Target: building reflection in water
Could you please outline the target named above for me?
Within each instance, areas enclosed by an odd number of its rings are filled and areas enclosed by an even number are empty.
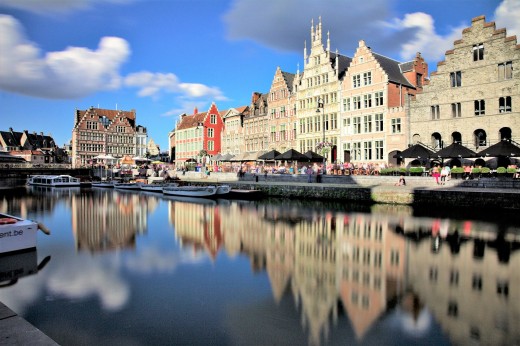
[[[290,293],[301,316],[302,328],[308,331],[310,344],[322,344],[328,339],[331,327],[337,325],[339,316],[345,314],[350,321],[358,341],[363,341],[367,333],[384,318],[388,308],[398,305],[405,315],[401,319],[402,329],[417,332],[431,327],[432,319],[436,320],[454,343],[463,344],[476,341],[487,345],[498,340],[507,345],[519,341],[519,329],[514,327],[520,316],[519,276],[520,260],[520,234],[511,230],[502,233],[495,225],[482,222],[461,221],[457,222],[433,218],[413,218],[408,207],[376,206],[372,213],[348,213],[299,208],[293,210],[267,204],[232,203],[221,205],[215,202],[196,204],[171,201],[171,212],[175,221],[176,236],[195,251],[204,251],[213,259],[221,249],[229,256],[235,256],[239,253],[249,256],[253,271],[267,271],[275,301],[280,302],[284,294]]]
[[[279,304],[289,295],[300,316],[301,328],[307,333],[310,345],[326,344],[335,328],[351,328],[358,342],[364,342],[385,320],[396,318],[402,329],[411,333],[423,333],[437,323],[453,344],[518,344],[520,340],[518,325],[520,318],[520,230],[482,221],[447,219],[428,217],[414,217],[411,208],[399,206],[374,206],[369,213],[320,208],[321,204],[199,200],[194,201],[178,198],[108,190],[74,194],[64,197],[70,202],[73,232],[77,249],[94,252],[134,248],[139,235],[146,236],[148,215],[162,202],[168,207],[168,221],[176,232],[172,235],[184,249],[189,249],[198,254],[205,254],[214,261],[222,253],[231,258],[243,255],[249,257],[252,272],[265,272],[269,279],[274,302]],[[7,207],[0,203],[0,209],[23,210],[36,208],[38,197],[35,193],[31,198],[10,201],[21,205]]]

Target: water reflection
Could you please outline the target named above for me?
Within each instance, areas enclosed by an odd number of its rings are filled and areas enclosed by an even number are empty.
[[[62,265],[49,274],[46,286],[54,293],[74,301],[98,293],[104,309],[122,311],[130,308],[130,296],[137,288],[124,271],[132,269],[137,275],[161,282],[174,273],[179,263],[198,263],[205,257],[216,267],[226,266],[227,281],[240,281],[241,271],[218,259],[223,256],[231,261],[247,257],[251,273],[266,275],[275,310],[252,306],[232,311],[222,326],[215,321],[209,324],[217,329],[226,328],[227,338],[215,343],[275,344],[302,339],[312,345],[343,343],[379,343],[383,340],[402,343],[465,344],[472,342],[484,344],[516,344],[520,339],[520,331],[516,328],[520,314],[520,228],[514,223],[498,223],[482,220],[416,216],[410,207],[382,205],[372,207],[308,202],[293,202],[274,200],[255,202],[219,200],[191,200],[148,193],[105,190],[51,191],[30,190],[26,195],[12,194],[0,200],[0,211],[31,218],[55,214],[69,208],[60,218],[69,218],[75,253],[73,257],[61,254]],[[298,328],[288,326],[283,331],[270,320],[278,318],[283,321],[298,321]],[[201,295],[215,294],[211,284],[203,281]],[[157,246],[150,245],[159,231],[164,233]],[[249,333],[237,327],[247,325],[256,331]],[[154,214],[162,207],[166,209],[166,217]],[[124,250],[125,257],[106,256]],[[156,310],[157,319],[167,318],[162,314],[171,314]],[[225,302],[234,297],[217,296]],[[0,301],[10,298],[0,292]],[[188,314],[177,306],[180,314]],[[30,304],[38,304],[35,297]]]

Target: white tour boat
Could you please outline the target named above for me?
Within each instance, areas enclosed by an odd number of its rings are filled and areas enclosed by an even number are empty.
[[[215,195],[217,190],[216,186],[167,186],[163,188],[163,193],[167,195],[179,196],[192,197],[210,197]]]
[[[29,177],[28,182],[29,185],[45,186],[56,187],[68,187],[81,186],[81,182],[79,178],[76,178],[69,175],[35,175]]]
[[[33,221],[27,220],[4,214],[0,214],[0,253],[4,253],[28,249],[36,247],[36,241],[37,239],[36,234],[39,228],[45,233],[50,234],[49,230],[42,225]]]

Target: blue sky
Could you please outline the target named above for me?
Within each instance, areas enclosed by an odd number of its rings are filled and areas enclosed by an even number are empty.
[[[168,149],[167,137],[182,112],[206,111],[214,101],[220,110],[249,104],[252,92],[268,92],[277,67],[295,74],[299,65],[302,71],[304,41],[309,42],[311,19],[316,23],[321,15],[324,41],[329,30],[332,50],[351,57],[362,38],[376,52],[401,61],[408,61],[419,51],[428,62],[430,73],[436,70],[436,64],[461,36],[461,29],[471,26],[471,19],[484,14],[487,21],[495,21],[498,28],[506,28],[508,35],[520,35],[520,0],[302,0],[0,0],[0,129],[50,133],[59,145],[69,142],[74,121],[74,111],[92,106],[110,109],[137,110],[137,124],[147,127],[149,135],[164,151]]]

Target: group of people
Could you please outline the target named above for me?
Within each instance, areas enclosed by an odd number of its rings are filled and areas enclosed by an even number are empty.
[[[434,177],[436,184],[441,185],[445,185],[446,181],[450,179],[451,177],[451,171],[450,166],[446,165],[441,168],[439,165],[435,165],[432,169],[432,176]]]

